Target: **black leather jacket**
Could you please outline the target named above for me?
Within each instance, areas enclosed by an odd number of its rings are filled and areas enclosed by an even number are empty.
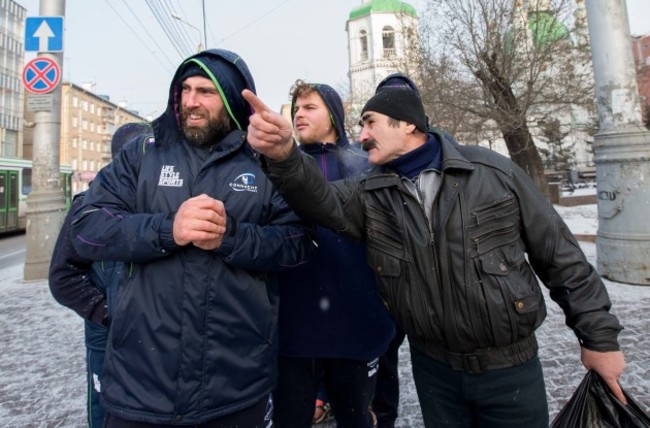
[[[377,167],[364,179],[335,181],[328,185],[311,159],[295,150],[287,161],[266,164],[267,174],[291,206],[301,216],[368,244],[368,263],[376,273],[381,294],[387,306],[409,338],[411,345],[434,357],[440,347],[450,353],[471,353],[490,348],[508,346],[530,337],[546,316],[544,299],[535,273],[550,290],[550,296],[564,309],[567,324],[574,330],[582,346],[599,351],[618,350],[617,335],[622,328],[615,316],[609,313],[611,305],[606,289],[593,267],[588,263],[575,238],[549,202],[524,172],[508,159],[489,150],[473,146],[463,146],[436,135],[442,146],[442,183],[434,204],[431,222],[427,218],[423,207],[398,175],[385,167]]]

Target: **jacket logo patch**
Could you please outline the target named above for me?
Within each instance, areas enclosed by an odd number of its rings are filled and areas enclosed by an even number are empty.
[[[241,192],[243,191],[256,193],[258,186],[254,183],[256,183],[256,178],[254,174],[250,173],[244,173],[236,177],[233,182],[229,183],[230,186],[234,191]]]
[[[180,178],[180,172],[175,172],[175,166],[171,165],[163,165],[161,171],[158,185],[168,187],[183,187],[183,179]]]

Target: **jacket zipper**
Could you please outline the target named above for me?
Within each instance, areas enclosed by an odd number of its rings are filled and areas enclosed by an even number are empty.
[[[425,209],[420,201],[420,190],[416,184],[416,191],[417,195],[412,194],[408,189],[404,189],[403,182],[399,189],[409,197],[415,200],[426,223],[429,236],[429,252],[428,256],[433,260],[434,272],[434,277],[437,283],[433,285],[440,287],[440,271],[436,248],[435,238],[432,227],[426,215]],[[424,337],[430,336],[435,330],[435,329],[431,322],[431,317],[426,317],[420,318],[421,314],[415,314],[418,315],[417,320],[427,324],[427,331],[421,331],[420,334],[424,333]],[[433,296],[432,293],[425,293],[426,288],[426,284],[423,284],[424,287],[418,287],[418,292],[417,297],[423,302],[429,301],[426,299],[427,295],[433,300]],[[438,328],[442,330],[443,325]]]

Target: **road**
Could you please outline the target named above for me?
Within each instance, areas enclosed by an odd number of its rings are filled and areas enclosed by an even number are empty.
[[[24,264],[26,253],[26,241],[25,233],[18,233],[14,234],[9,234],[0,236],[0,269],[8,268],[15,265]]]

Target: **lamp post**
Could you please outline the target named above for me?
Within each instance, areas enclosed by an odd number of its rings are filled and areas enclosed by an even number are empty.
[[[199,35],[198,52],[200,52],[203,50],[203,46],[201,42],[202,35],[201,30],[190,23],[182,19],[179,15],[175,13],[171,13],[172,18],[177,20],[182,23],[187,25],[197,31]]]

